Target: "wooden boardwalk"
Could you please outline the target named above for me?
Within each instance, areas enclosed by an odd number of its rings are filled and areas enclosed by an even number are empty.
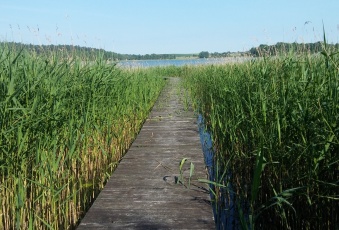
[[[192,111],[185,111],[177,88],[180,78],[169,78],[168,83],[162,92],[149,117],[133,144],[124,157],[100,194],[78,227],[79,230],[84,229],[215,229],[212,210],[209,200],[207,185],[198,182],[196,178],[206,178],[206,173],[196,120],[197,120]],[[190,162],[194,163],[195,171],[190,188],[184,186],[188,186],[188,180],[183,184],[174,183],[179,176],[179,163],[184,158],[188,158],[184,168],[184,175],[188,178]]]

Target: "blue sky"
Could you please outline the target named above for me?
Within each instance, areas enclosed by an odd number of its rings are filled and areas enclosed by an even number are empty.
[[[36,44],[70,44],[104,49],[120,53],[136,54],[167,53],[197,53],[201,51],[217,52],[236,51],[245,51],[261,44],[274,44],[278,42],[315,42],[322,39],[322,28],[324,23],[327,38],[330,43],[339,43],[339,0],[286,0],[282,1],[264,0],[107,0],[30,0],[0,0],[0,41],[13,41]]]

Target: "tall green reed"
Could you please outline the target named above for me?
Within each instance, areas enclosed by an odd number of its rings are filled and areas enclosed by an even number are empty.
[[[207,128],[211,131],[216,152],[215,160],[216,168],[216,183],[221,185],[213,193],[227,191],[219,189],[231,182],[239,213],[247,213],[243,227],[270,229],[278,226],[289,229],[333,228],[338,222],[338,174],[339,164],[338,151],[339,144],[338,109],[339,69],[337,68],[339,61],[335,51],[331,51],[331,55],[324,55],[325,61],[320,55],[298,55],[291,53],[272,58],[264,56],[245,63],[194,68],[189,69],[185,74],[186,86],[190,92],[197,110],[205,117]],[[330,56],[331,66],[327,60]]]
[[[2,206],[0,210],[0,228],[9,229],[13,228],[22,229],[66,229],[75,227],[77,223],[115,168],[118,162],[135,137],[164,84],[163,78],[157,76],[146,70],[122,70],[107,64],[100,57],[94,62],[87,62],[85,57],[73,56],[71,52],[65,57],[64,51],[48,51],[43,54],[32,53],[26,50],[18,50],[3,44],[0,48],[0,200]]]

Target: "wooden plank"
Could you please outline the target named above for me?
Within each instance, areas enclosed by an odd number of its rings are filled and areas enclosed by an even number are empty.
[[[143,126],[139,134],[100,194],[78,227],[79,230],[84,229],[211,229],[215,228],[208,190],[208,185],[197,182],[197,178],[206,178],[206,173],[196,120],[197,120],[192,111],[185,111],[178,94],[177,88],[180,78],[169,78],[169,82],[161,94],[148,119]],[[183,174],[186,179],[183,184],[177,183],[180,174],[178,165],[183,158],[189,158],[184,167]],[[195,172],[191,183],[188,189],[189,162],[194,162]]]

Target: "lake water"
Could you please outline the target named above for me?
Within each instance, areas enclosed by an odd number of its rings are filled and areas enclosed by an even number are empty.
[[[194,66],[201,65],[212,65],[210,64],[220,65],[230,63],[244,62],[245,61],[253,59],[249,57],[228,57],[226,58],[212,58],[186,59],[182,59],[150,60],[132,60],[120,61],[118,62],[118,66],[130,68],[147,67],[168,66],[175,66],[196,65]]]
[[[205,128],[205,122],[203,116],[199,113],[197,122],[204,159],[206,167],[208,174],[208,180],[222,184],[222,180],[228,187],[220,187],[219,190],[218,197],[215,197],[215,193],[211,191],[216,191],[214,184],[209,184],[210,187],[210,195],[216,228],[217,229],[231,230],[236,229],[241,229],[239,217],[237,213],[236,205],[234,201],[234,193],[230,192],[232,188],[230,181],[232,176],[230,172],[227,175],[223,175],[223,169],[219,172],[217,172],[219,166],[215,165],[213,144],[212,139],[211,133]],[[221,174],[224,178],[215,178],[220,176]]]

